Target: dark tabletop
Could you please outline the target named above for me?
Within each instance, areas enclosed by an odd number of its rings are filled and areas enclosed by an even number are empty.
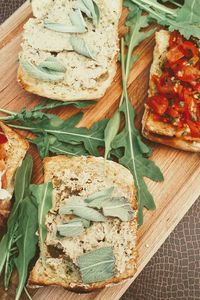
[[[188,212],[179,224],[145,268],[120,300],[200,300],[200,198]],[[0,24],[13,13],[25,0],[0,0]],[[101,299],[105,300],[109,299]]]

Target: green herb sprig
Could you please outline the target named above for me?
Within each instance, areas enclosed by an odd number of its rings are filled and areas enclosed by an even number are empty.
[[[176,1],[169,1],[175,5],[175,8],[170,8],[165,5],[158,2],[158,0],[128,0],[135,4],[140,8],[148,12],[149,14],[149,18],[157,21],[160,25],[167,26],[168,30],[172,31],[177,30],[187,39],[188,39],[192,36],[200,38],[200,32],[199,28],[200,24],[200,4],[199,0],[185,0],[183,4],[181,4]],[[165,2],[167,1],[162,1]]]
[[[129,8],[129,14],[127,18],[127,22],[129,30],[125,37],[125,42],[122,38],[121,45],[121,54],[122,76],[122,80],[123,90],[120,103],[119,105],[118,114],[123,115],[125,119],[125,126],[122,131],[117,130],[117,135],[112,134],[112,140],[109,133],[114,131],[113,127],[117,125],[113,123],[117,111],[108,124],[105,131],[105,144],[108,149],[106,149],[106,155],[111,148],[111,154],[117,157],[120,163],[129,169],[133,175],[137,191],[138,209],[139,207],[138,218],[139,225],[143,225],[143,208],[145,207],[151,210],[155,209],[155,204],[152,196],[148,190],[147,186],[143,178],[147,177],[155,181],[163,181],[163,176],[159,168],[155,165],[153,161],[146,159],[151,155],[152,151],[141,139],[139,132],[135,127],[134,123],[135,119],[135,112],[129,98],[127,84],[130,70],[134,64],[135,58],[132,54],[135,47],[139,45],[139,43],[151,35],[154,30],[144,31],[140,31],[147,27],[149,21],[148,16],[143,16],[139,8],[135,9],[135,5],[129,1],[126,1],[125,5]],[[125,55],[125,44],[127,45],[127,51]]]

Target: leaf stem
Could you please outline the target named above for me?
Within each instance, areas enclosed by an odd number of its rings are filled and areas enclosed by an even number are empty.
[[[0,109],[0,112],[13,116],[17,115],[17,113],[4,109]]]

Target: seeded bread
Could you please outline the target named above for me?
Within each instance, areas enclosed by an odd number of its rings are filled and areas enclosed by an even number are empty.
[[[143,134],[147,139],[161,143],[179,149],[186,150],[184,151],[200,152],[200,139],[192,137],[187,135],[183,136],[181,130],[177,131],[175,126],[163,122],[155,121],[154,116],[147,104],[145,106],[145,112],[143,118]],[[153,61],[150,72],[149,95],[150,96],[156,95],[156,87],[151,78],[153,74],[160,76],[162,73],[162,67],[164,60],[165,62],[166,55],[168,48],[170,35],[169,31],[161,30],[156,33],[156,45],[154,51],[154,56]]]
[[[136,252],[137,229],[137,208],[133,178],[130,172],[121,165],[111,161],[106,162],[106,169],[103,158],[89,157],[78,157],[70,158],[63,156],[56,156],[58,157],[46,158],[44,162],[44,172],[45,182],[52,181],[54,189],[53,206],[46,219],[46,223],[48,230],[45,246],[45,263],[43,264],[40,257],[32,271],[29,278],[29,286],[33,286],[54,285],[63,287],[77,292],[86,291],[102,288],[121,281],[133,276],[136,270],[137,250]],[[114,195],[119,196],[124,196],[130,200],[131,206],[134,210],[133,220],[127,222],[123,222],[117,218],[107,218],[105,222],[95,222],[80,235],[77,237],[66,237],[60,241],[55,232],[55,227],[59,222],[60,218],[58,211],[63,200],[69,199],[74,195],[86,198],[91,194],[114,185]],[[108,246],[112,248],[116,259],[115,266],[115,274],[114,278],[99,283],[85,284],[81,281],[79,270],[76,263],[77,257],[99,248]]]
[[[0,144],[0,159],[4,161],[6,166],[6,178],[7,180],[6,189],[11,195],[13,194],[14,186],[14,180],[16,169],[20,166],[25,155],[29,147],[29,143],[25,140],[18,134],[7,126],[1,122],[0,123],[0,127],[4,133],[8,140],[5,144]],[[11,206],[11,201],[10,199],[6,199],[4,200],[0,200],[0,226],[4,225],[5,220],[8,216],[10,212]]]
[[[118,24],[122,9],[122,0],[113,0],[109,1],[103,0],[95,0],[100,10],[100,20],[98,25],[94,26],[90,19],[84,18],[88,28],[86,33],[75,34],[63,33],[44,28],[44,19],[55,23],[66,24],[70,24],[69,11],[77,6],[77,0],[69,1],[71,0],[44,0],[46,1],[32,0],[33,15],[37,18],[32,18],[25,24],[24,29],[22,48],[20,55],[20,61],[25,61],[35,66],[37,66],[47,58],[56,57],[66,68],[64,78],[59,81],[47,81],[35,79],[23,67],[21,63],[18,70],[18,80],[25,89],[30,92],[53,99],[67,101],[93,99],[97,99],[103,96],[108,88],[111,84],[116,71],[118,51]],[[73,51],[70,42],[71,36],[81,37],[86,43],[90,50],[95,53],[95,59],[88,58]]]

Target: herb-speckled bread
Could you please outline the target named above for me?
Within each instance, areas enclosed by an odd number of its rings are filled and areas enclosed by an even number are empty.
[[[52,181],[54,189],[53,192],[53,207],[46,219],[46,223],[48,230],[45,246],[45,262],[43,263],[40,257],[32,271],[29,278],[29,286],[57,285],[77,292],[86,291],[90,291],[114,284],[133,276],[136,270],[137,253],[136,249],[137,233],[137,208],[133,178],[130,172],[121,165],[111,161],[107,161],[105,166],[103,158],[89,157],[78,157],[70,158],[63,156],[56,156],[58,157],[46,158],[44,162],[44,170],[45,182]],[[113,197],[126,197],[128,200],[133,210],[130,221],[122,221],[118,218],[114,217],[107,217],[105,222],[94,222],[79,235],[74,237],[65,237],[61,239],[56,235],[56,226],[60,221],[60,216],[58,212],[64,201],[70,201],[74,196],[86,198],[92,194],[113,186]],[[86,284],[82,281],[77,263],[77,258],[82,255],[103,247],[112,247],[115,258],[115,269],[113,277],[107,280]]]
[[[148,139],[154,141],[180,149],[188,151],[196,152],[200,152],[200,139],[192,137],[188,135],[182,135],[176,131],[176,127],[170,124],[159,121],[154,121],[154,115],[151,111],[147,104],[145,106],[145,112],[143,118],[143,135]],[[153,62],[151,68],[150,74],[149,91],[149,96],[152,96],[156,94],[156,87],[152,79],[152,75],[156,75],[160,76],[162,73],[162,65],[166,58],[166,54],[168,49],[169,44],[170,32],[163,30],[158,31],[160,32],[156,32],[156,45],[154,51],[154,55]]]
[[[71,21],[69,15],[70,11],[76,8],[78,0],[55,0],[57,1],[47,0],[44,1],[32,0],[33,13],[36,18],[32,18],[25,24],[23,37],[22,50],[20,57],[20,65],[18,71],[18,80],[27,91],[53,99],[67,101],[74,100],[97,99],[103,96],[108,88],[111,84],[116,71],[118,51],[118,24],[122,9],[122,0],[97,0],[95,1],[99,8],[100,12],[100,19],[98,24],[94,25],[91,20],[84,16],[84,19],[88,29],[87,32],[74,34],[59,32],[44,28],[44,20],[51,22],[70,25]],[[23,62],[30,63],[34,66],[38,66],[47,59],[53,59],[56,57],[61,62],[65,69],[62,77],[55,81],[42,80],[37,79],[23,67]],[[70,41],[71,36],[82,38],[87,45],[92,53],[95,53],[95,59],[86,57],[73,51]]]
[[[0,179],[1,181],[1,186],[11,195],[6,199],[0,199],[0,227],[4,224],[10,212],[11,206],[11,197],[13,193],[14,187],[14,179],[17,168],[21,165],[22,161],[25,156],[29,146],[28,142],[25,140],[18,134],[10,128],[4,124],[5,123],[0,122],[0,128],[3,133],[7,137],[7,142],[0,144],[0,164],[1,168],[0,172],[4,174]],[[3,183],[4,180],[4,185]]]

